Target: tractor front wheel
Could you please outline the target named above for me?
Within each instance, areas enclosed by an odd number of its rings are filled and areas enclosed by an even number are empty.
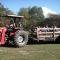
[[[28,40],[28,33],[24,31],[17,31],[15,34],[15,38],[14,42],[15,40],[15,45],[19,47],[25,46],[27,44]]]

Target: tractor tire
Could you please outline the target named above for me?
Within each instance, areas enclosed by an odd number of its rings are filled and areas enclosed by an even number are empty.
[[[24,31],[17,31],[15,34],[15,39],[14,40],[15,44],[17,47],[21,47],[26,45],[28,41],[28,33]]]

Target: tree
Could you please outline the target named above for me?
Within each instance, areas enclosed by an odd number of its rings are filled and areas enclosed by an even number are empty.
[[[37,26],[41,26],[42,21],[43,23],[44,17],[43,12],[41,7],[37,7],[36,6],[32,7],[29,11],[31,21],[37,22],[36,23]]]
[[[28,28],[28,30],[31,26],[32,25],[37,26],[41,26],[43,24],[40,24],[44,21],[44,17],[43,12],[41,7],[37,7],[35,6],[31,8],[30,7],[26,8],[21,8],[18,13],[18,15],[20,15],[24,16],[24,20],[23,24],[24,22],[24,27]]]
[[[14,14],[12,11],[7,8],[5,8],[0,2],[0,27],[4,25],[5,17],[1,17],[1,15],[9,15]]]
[[[18,15],[24,16],[23,22],[23,26],[27,29],[29,29],[29,24],[30,26],[29,19],[29,15],[28,8],[21,8],[18,13]]]
[[[47,19],[46,17],[44,24],[45,22],[45,26],[47,23],[47,25],[51,27],[51,26],[56,25],[54,26],[60,27],[60,15],[52,14],[51,13]]]
[[[14,14],[12,11],[7,8],[5,8],[0,2],[0,14],[5,14],[10,15]]]

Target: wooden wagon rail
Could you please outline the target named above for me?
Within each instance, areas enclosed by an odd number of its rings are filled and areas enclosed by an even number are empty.
[[[38,40],[46,40],[49,39],[47,40],[51,39],[55,40],[59,35],[60,37],[60,28],[37,28],[37,36]]]

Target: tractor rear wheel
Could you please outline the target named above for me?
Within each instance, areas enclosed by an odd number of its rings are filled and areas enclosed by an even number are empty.
[[[15,38],[14,42],[15,40],[15,45],[19,47],[25,46],[27,44],[28,40],[28,33],[24,31],[17,31],[15,34]]]

